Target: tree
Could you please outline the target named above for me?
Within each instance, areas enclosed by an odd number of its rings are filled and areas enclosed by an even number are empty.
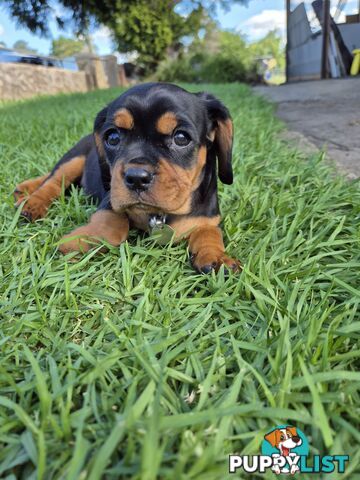
[[[6,48],[6,43],[4,41],[0,41],[0,47],[2,48]]]
[[[37,53],[36,49],[31,48],[26,41],[22,40],[18,40],[13,44],[13,48],[21,53],[33,54]]]
[[[90,31],[96,25],[103,24],[110,29],[117,49],[122,52],[137,51],[140,60],[149,70],[153,70],[166,53],[169,48],[178,48],[183,37],[191,35],[196,36],[202,27],[205,11],[214,18],[218,5],[226,9],[233,3],[247,4],[248,0],[101,0],[90,0],[84,1],[70,0],[3,0],[11,15],[22,25],[34,32],[40,33],[45,36],[49,34],[48,21],[50,17],[54,17],[61,29],[71,24],[77,34]],[[59,9],[54,8],[60,4],[65,14],[58,14]],[[70,10],[71,17],[67,16]]]
[[[51,54],[58,57],[62,58],[72,56],[82,52],[82,51],[86,50],[85,40],[76,39],[68,38],[61,36],[57,39],[52,41]]]
[[[197,32],[201,26],[202,16],[202,9],[199,7],[193,10],[185,17],[174,8],[175,3],[168,0],[139,0],[136,2],[131,2],[125,3],[120,15],[115,17],[104,18],[104,21],[113,33],[114,39],[120,52],[126,52],[137,51],[139,62],[145,65],[148,70],[153,70],[157,65],[165,56],[169,48],[178,49],[181,45],[180,41],[182,37],[191,35]]]

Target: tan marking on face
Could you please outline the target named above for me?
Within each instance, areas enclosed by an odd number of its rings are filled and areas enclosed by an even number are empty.
[[[127,239],[129,228],[129,222],[126,215],[119,215],[109,210],[99,210],[92,215],[88,224],[76,229],[69,234],[63,237],[63,242],[59,247],[59,249],[63,254],[76,251],[84,253],[95,247],[104,240],[113,246],[117,246]]]
[[[124,166],[121,162],[117,162],[112,169],[111,173],[110,194],[111,203],[112,207],[115,212],[120,212],[124,211],[126,207],[134,203],[135,201],[132,196],[131,193],[126,186],[124,182],[123,176],[124,172]]]
[[[181,215],[190,213],[191,209],[192,193],[199,186],[201,179],[201,173],[206,161],[207,150],[205,146],[201,146],[198,152],[195,164],[192,168],[185,169],[162,158],[159,160],[153,184],[148,191],[143,192],[139,198],[126,187],[123,180],[124,167],[119,161],[114,167],[112,171],[111,186],[111,203],[114,210],[118,212],[126,210],[130,207],[133,207],[140,202],[147,205],[147,209],[151,208],[164,213],[171,213]]]
[[[157,129],[159,133],[161,133],[165,135],[169,135],[173,132],[177,125],[177,120],[175,114],[172,112],[167,112],[160,116],[156,123],[156,129]]]
[[[54,200],[60,196],[62,191],[62,185],[66,189],[79,178],[81,178],[84,169],[85,161],[85,155],[72,158],[71,160],[65,162],[58,167],[53,174],[49,176],[47,180],[31,195],[25,204],[22,211],[24,214],[28,214],[32,220],[35,220],[42,217],[46,214],[48,208]]]
[[[189,213],[191,206],[191,195],[190,195],[192,183],[191,170],[187,171],[177,165],[171,163],[164,159],[160,159],[154,187],[154,192],[153,194],[156,200],[156,203],[166,206],[166,211],[179,214],[184,213]]]
[[[144,191],[142,199],[138,197],[137,194],[129,190],[126,186],[124,180],[124,176],[127,168],[122,162],[117,162],[112,169],[111,175],[110,192],[110,199],[112,207],[115,212],[125,212],[129,215],[129,209],[133,210],[135,207],[142,213],[149,210],[151,207],[157,214],[157,210],[156,206],[148,206],[152,203],[151,198],[146,198],[146,194]],[[137,205],[143,201],[144,204]],[[146,166],[142,167],[146,169]]]
[[[117,127],[125,129],[130,130],[134,127],[134,120],[132,115],[127,109],[123,108],[120,108],[114,115],[114,122]]]
[[[197,160],[194,166],[189,169],[185,169],[164,159],[160,160],[153,193],[157,199],[157,205],[165,205],[165,213],[172,213],[180,215],[190,213],[191,209],[192,194],[200,184],[200,174],[206,162],[206,147],[202,146],[199,150],[197,156]]]

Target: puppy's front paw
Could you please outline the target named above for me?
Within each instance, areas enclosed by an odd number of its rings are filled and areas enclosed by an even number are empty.
[[[39,219],[45,217],[47,212],[48,207],[40,197],[39,198],[34,195],[29,196],[22,208],[21,212],[21,216],[25,218],[30,221],[34,221]],[[16,209],[20,205],[25,198],[20,196],[19,200],[15,204]]]
[[[15,202],[15,207],[17,207],[27,196],[27,192],[25,192],[21,190],[16,187],[14,191],[13,192],[14,199],[16,203]]]
[[[95,247],[99,244],[99,240],[95,238],[90,236],[87,226],[83,226],[76,229],[72,232],[62,237],[61,242],[59,246],[59,251],[64,254],[71,253],[71,252],[86,253],[90,250]]]
[[[226,271],[230,271],[237,272],[241,271],[241,265],[239,261],[231,258],[227,256],[224,252],[220,251],[211,251],[211,249],[202,249],[197,254],[193,254],[191,257],[192,264],[196,270],[197,270],[201,273],[209,273],[213,270],[218,271],[222,264],[224,265]]]

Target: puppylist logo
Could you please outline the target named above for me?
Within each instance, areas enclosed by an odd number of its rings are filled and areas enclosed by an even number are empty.
[[[349,460],[349,455],[325,455],[327,456],[314,455],[311,460],[309,456],[309,444],[307,438],[301,430],[293,426],[287,425],[280,425],[268,432],[264,437],[261,447],[261,455],[229,455],[229,473],[235,473],[242,470],[247,473],[265,473],[269,468],[276,474],[289,474],[293,475],[297,473],[331,473],[336,472],[341,473],[345,472],[346,464]]]

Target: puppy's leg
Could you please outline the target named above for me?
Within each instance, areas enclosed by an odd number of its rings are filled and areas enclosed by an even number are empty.
[[[221,265],[224,265],[232,270],[236,271],[240,270],[240,262],[229,257],[225,253],[225,249],[223,241],[222,233],[219,227],[209,226],[204,226],[195,229],[189,236],[189,249],[191,253],[193,266],[199,271],[203,273],[208,273],[212,270],[217,271]]]
[[[15,200],[18,202],[22,202],[25,197],[32,194],[42,183],[46,181],[50,174],[46,174],[46,175],[41,176],[31,179],[22,182],[15,187],[14,194]]]
[[[74,230],[62,238],[62,242],[58,249],[63,253],[78,252],[84,253],[95,247],[104,240],[113,246],[117,246],[128,238],[129,226],[129,222],[126,214],[116,214],[111,208],[107,201],[101,203],[100,207],[91,217],[89,223]]]
[[[80,179],[84,170],[85,160],[85,156],[81,155],[82,156],[77,156],[63,163],[53,170],[45,182],[40,185],[28,198],[22,209],[21,215],[32,221],[36,220],[45,216],[48,209],[52,202],[61,195],[62,187],[67,188],[78,179]]]
[[[180,221],[176,221],[171,225],[175,230],[175,234],[177,238],[187,238],[191,255],[192,264],[196,270],[202,273],[208,273],[212,270],[217,271],[221,265],[225,265],[225,268],[238,272],[241,268],[240,262],[226,255],[221,229],[217,226],[220,219],[217,215],[216,217],[188,217]]]
[[[86,157],[91,149],[95,145],[91,134],[81,140],[67,153],[62,158],[55,166],[51,173],[44,177],[24,182],[16,188],[22,192],[26,192],[30,194],[25,203],[22,209],[22,216],[32,221],[45,216],[48,209],[52,202],[61,195],[62,188],[67,188],[73,183],[81,179],[84,170]],[[25,197],[21,195],[15,206],[19,206]]]

